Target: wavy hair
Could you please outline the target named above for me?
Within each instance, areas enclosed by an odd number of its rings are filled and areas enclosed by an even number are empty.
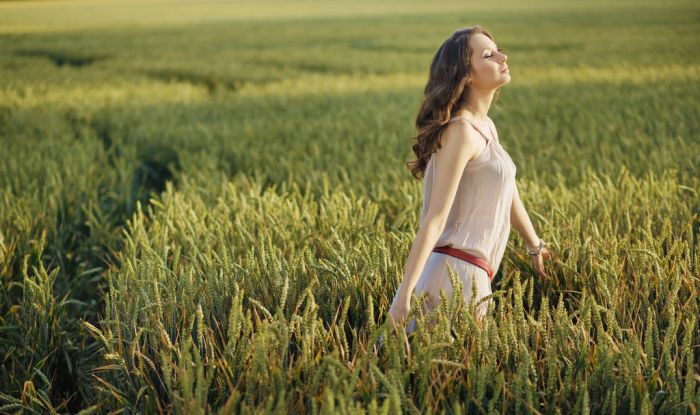
[[[445,40],[435,54],[430,67],[429,79],[425,87],[423,99],[416,120],[417,135],[411,138],[415,143],[412,147],[417,159],[406,163],[414,178],[422,180],[430,156],[440,148],[440,134],[454,114],[464,107],[468,100],[470,91],[468,84],[471,79],[471,59],[473,52],[469,45],[470,36],[475,33],[481,33],[495,41],[492,35],[483,27],[479,25],[469,27],[455,31],[449,38]],[[499,93],[498,88],[494,95],[494,103]]]

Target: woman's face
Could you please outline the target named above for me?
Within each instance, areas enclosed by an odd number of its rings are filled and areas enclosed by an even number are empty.
[[[497,50],[497,45],[487,36],[481,33],[474,33],[469,40],[469,45],[472,50],[471,63],[471,80],[470,87],[487,90],[496,89],[510,81],[510,75],[508,71],[506,62],[507,56]]]

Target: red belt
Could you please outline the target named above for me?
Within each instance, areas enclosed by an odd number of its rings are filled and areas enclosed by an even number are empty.
[[[457,258],[473,264],[485,270],[487,272],[490,282],[493,279],[494,273],[487,261],[466,252],[450,246],[443,246],[439,247],[435,247],[432,252],[437,252],[446,254]]]

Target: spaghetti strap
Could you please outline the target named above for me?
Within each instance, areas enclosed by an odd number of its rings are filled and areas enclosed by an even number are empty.
[[[486,140],[488,145],[492,140],[492,138],[487,136],[482,130],[482,127],[476,124],[476,122],[468,117],[461,115],[460,116],[456,116],[450,119],[447,124],[449,124],[459,119],[466,121],[482,135]],[[490,121],[489,123],[489,129],[492,133],[492,137],[495,137],[495,132],[494,134]]]

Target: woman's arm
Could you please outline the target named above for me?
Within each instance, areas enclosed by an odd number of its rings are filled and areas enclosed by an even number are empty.
[[[545,278],[549,277],[544,270],[544,259],[551,259],[552,257],[548,249],[544,246],[539,250],[539,243],[540,239],[537,235],[521,200],[516,186],[511,208],[511,224],[516,228],[523,238],[528,246],[528,250],[535,252],[539,251],[541,253],[537,255],[530,254],[530,258],[533,266],[539,275]]]
[[[517,230],[524,240],[530,250],[536,250],[539,244],[539,238],[535,230],[520,198],[518,190],[516,185],[513,197],[510,215],[511,224]]]
[[[418,231],[409,253],[407,260],[403,278],[399,286],[394,303],[394,307],[399,306],[405,307],[407,312],[410,305],[410,296],[426,263],[429,256],[444,228],[444,224],[437,218],[427,219]],[[390,314],[394,315],[394,310],[390,310]],[[400,318],[404,316],[395,315]]]
[[[411,294],[414,289],[432,251],[444,228],[455,197],[462,174],[467,163],[475,155],[478,148],[479,138],[474,131],[468,125],[458,122],[445,128],[441,143],[441,149],[433,155],[436,167],[431,199],[424,219],[416,236],[408,257],[403,277],[389,312],[394,322],[405,318],[409,310]]]

